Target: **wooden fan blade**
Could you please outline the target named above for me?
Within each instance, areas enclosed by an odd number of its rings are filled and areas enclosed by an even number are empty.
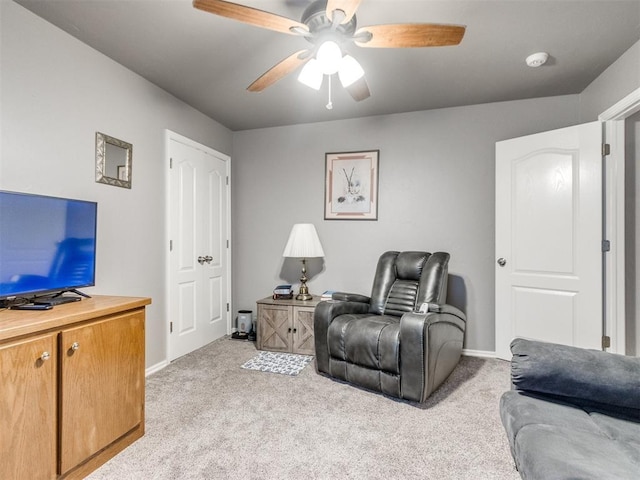
[[[193,6],[198,9],[211,13],[263,28],[273,30],[278,32],[297,35],[301,31],[308,32],[309,30],[307,26],[297,21],[268,12],[242,5],[220,0],[193,0]],[[294,26],[298,31],[291,30]]]
[[[351,20],[362,0],[327,0],[326,14],[328,19],[331,20],[333,19],[333,14],[334,10],[342,10],[345,14],[345,18],[341,22],[342,24],[346,23]]]
[[[252,83],[247,89],[249,92],[260,92],[295,70],[302,65],[309,61],[313,56],[309,54],[305,55],[305,53],[310,53],[309,50],[301,50],[289,56],[277,64]]]
[[[466,27],[457,25],[429,24],[389,24],[364,27],[357,30],[354,36],[355,43],[360,47],[381,48],[398,48],[417,47],[446,46],[459,45],[464,35]],[[371,40],[366,40],[367,33],[371,34]],[[360,40],[359,35],[365,39]]]
[[[352,84],[345,88],[355,101],[361,101],[367,98],[371,95],[368,85],[364,76]]]

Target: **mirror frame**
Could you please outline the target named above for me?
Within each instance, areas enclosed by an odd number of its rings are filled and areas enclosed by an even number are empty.
[[[104,134],[96,131],[96,182],[131,189],[132,169],[132,144]],[[125,170],[126,168],[126,180],[108,176],[107,173],[107,158],[106,151],[107,144],[109,144],[125,149],[126,153]]]

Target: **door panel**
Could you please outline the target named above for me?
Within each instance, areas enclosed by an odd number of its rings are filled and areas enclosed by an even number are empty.
[[[574,202],[575,198],[574,176],[577,171],[574,152],[541,152],[515,161],[513,167],[513,236],[514,240],[513,247],[514,272],[542,272],[546,274],[557,273],[573,273],[575,230]]]
[[[496,264],[496,353],[499,358],[510,359],[509,344],[514,337],[522,337],[591,348],[600,348],[602,333],[602,190],[601,125],[596,122],[496,143],[496,259],[505,259]]]

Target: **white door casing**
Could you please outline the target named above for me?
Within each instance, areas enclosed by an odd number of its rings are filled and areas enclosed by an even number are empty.
[[[601,155],[602,131],[600,122],[586,124],[496,143],[496,357],[511,359],[509,344],[514,337],[521,337],[598,349],[602,346],[602,159]]]
[[[169,359],[173,360],[202,346],[230,332],[230,255],[227,241],[230,237],[229,220],[229,187],[227,183],[229,172],[229,157],[171,132],[167,132],[168,153],[170,160],[169,187],[169,240],[170,245],[168,298],[169,318]]]
[[[626,334],[625,287],[626,265],[624,240],[625,234],[625,120],[640,111],[640,88],[638,88],[599,115],[598,119],[604,123],[604,132],[605,140],[611,147],[605,163],[605,188],[606,192],[605,211],[605,238],[611,240],[611,249],[605,257],[605,326],[605,330],[612,341],[609,351],[620,354],[626,354]],[[638,322],[636,318],[633,329],[638,330]],[[636,344],[636,356],[640,345]]]

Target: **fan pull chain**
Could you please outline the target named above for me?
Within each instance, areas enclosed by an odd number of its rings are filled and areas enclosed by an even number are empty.
[[[331,81],[332,75],[328,75],[328,102],[325,109],[332,110],[333,106],[332,101],[332,91],[331,87],[332,83]]]

